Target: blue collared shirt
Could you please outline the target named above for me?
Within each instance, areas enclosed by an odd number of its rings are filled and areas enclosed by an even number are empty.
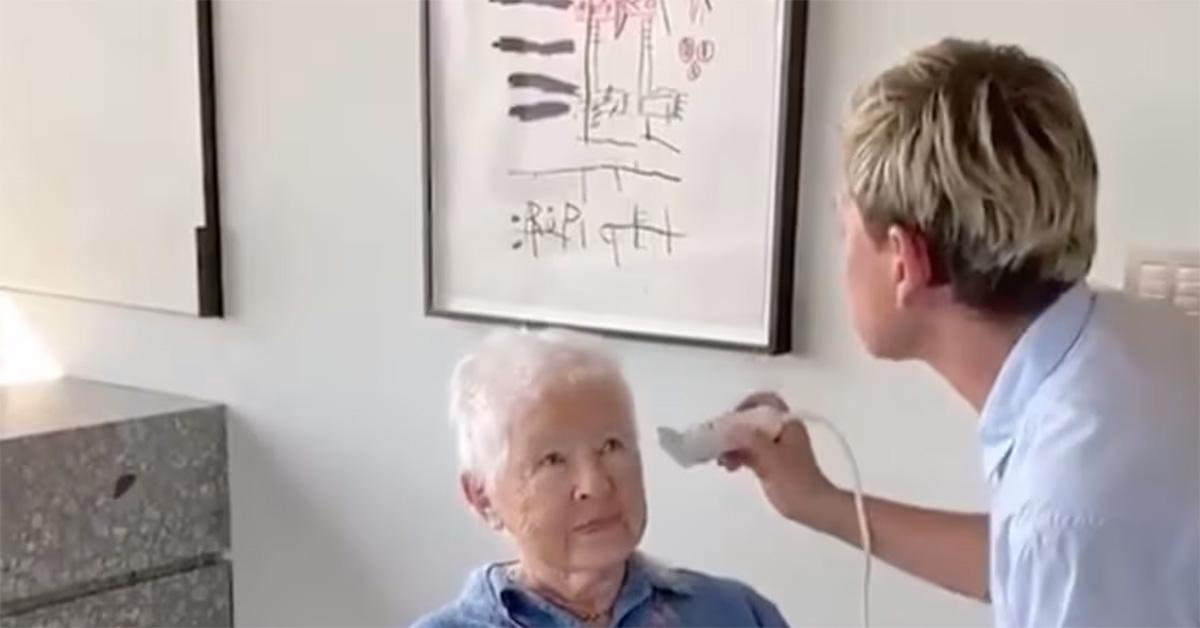
[[[685,570],[666,568],[636,555],[628,561],[625,579],[614,604],[611,625],[624,627],[739,626],[787,626],[786,622],[773,604],[742,583]],[[492,563],[472,571],[459,598],[449,605],[416,621],[416,628],[458,628],[492,626],[513,627],[538,627],[581,626],[581,622],[572,615],[518,584],[511,576],[511,563]]]
[[[1200,626],[1200,324],[1181,313],[1117,293],[1094,292],[1081,283],[1066,293],[1030,325],[1008,356],[983,408],[980,428],[985,473],[991,492],[991,595],[998,626]]]

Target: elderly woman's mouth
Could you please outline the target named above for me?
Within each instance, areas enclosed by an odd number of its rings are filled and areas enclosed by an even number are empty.
[[[618,513],[615,514],[593,518],[573,527],[573,531],[580,533],[587,534],[605,531],[621,523],[624,518]]]

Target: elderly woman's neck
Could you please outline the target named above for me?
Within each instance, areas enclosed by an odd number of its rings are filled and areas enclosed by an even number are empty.
[[[517,577],[521,584],[581,618],[610,613],[625,578],[626,564],[620,563],[608,568],[592,570],[564,570],[536,564],[532,561],[522,561],[517,564]]]

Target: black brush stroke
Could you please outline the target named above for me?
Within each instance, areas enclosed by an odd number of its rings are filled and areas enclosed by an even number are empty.
[[[515,105],[509,108],[508,114],[524,122],[530,122],[564,115],[568,113],[570,109],[569,104],[556,101],[544,101],[536,103],[519,105]]]
[[[552,41],[541,43],[517,37],[504,36],[497,39],[491,46],[503,52],[522,54],[530,53],[543,55],[570,54],[574,53],[575,49],[574,41],[569,39]]]
[[[548,75],[537,73],[513,73],[508,76],[508,85],[513,88],[532,88],[554,94],[576,95],[578,91],[578,86],[572,83],[558,79]]]

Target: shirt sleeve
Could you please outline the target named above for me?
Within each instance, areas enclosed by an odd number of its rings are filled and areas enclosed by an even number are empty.
[[[1000,622],[1025,627],[1085,626],[1089,627],[1171,625],[1171,584],[1159,582],[1161,569],[1154,570],[1152,552],[1144,540],[1123,532],[1117,524],[1081,519],[1063,519],[1041,522],[1028,530],[1024,540],[1017,545],[1009,581],[1005,618]]]

